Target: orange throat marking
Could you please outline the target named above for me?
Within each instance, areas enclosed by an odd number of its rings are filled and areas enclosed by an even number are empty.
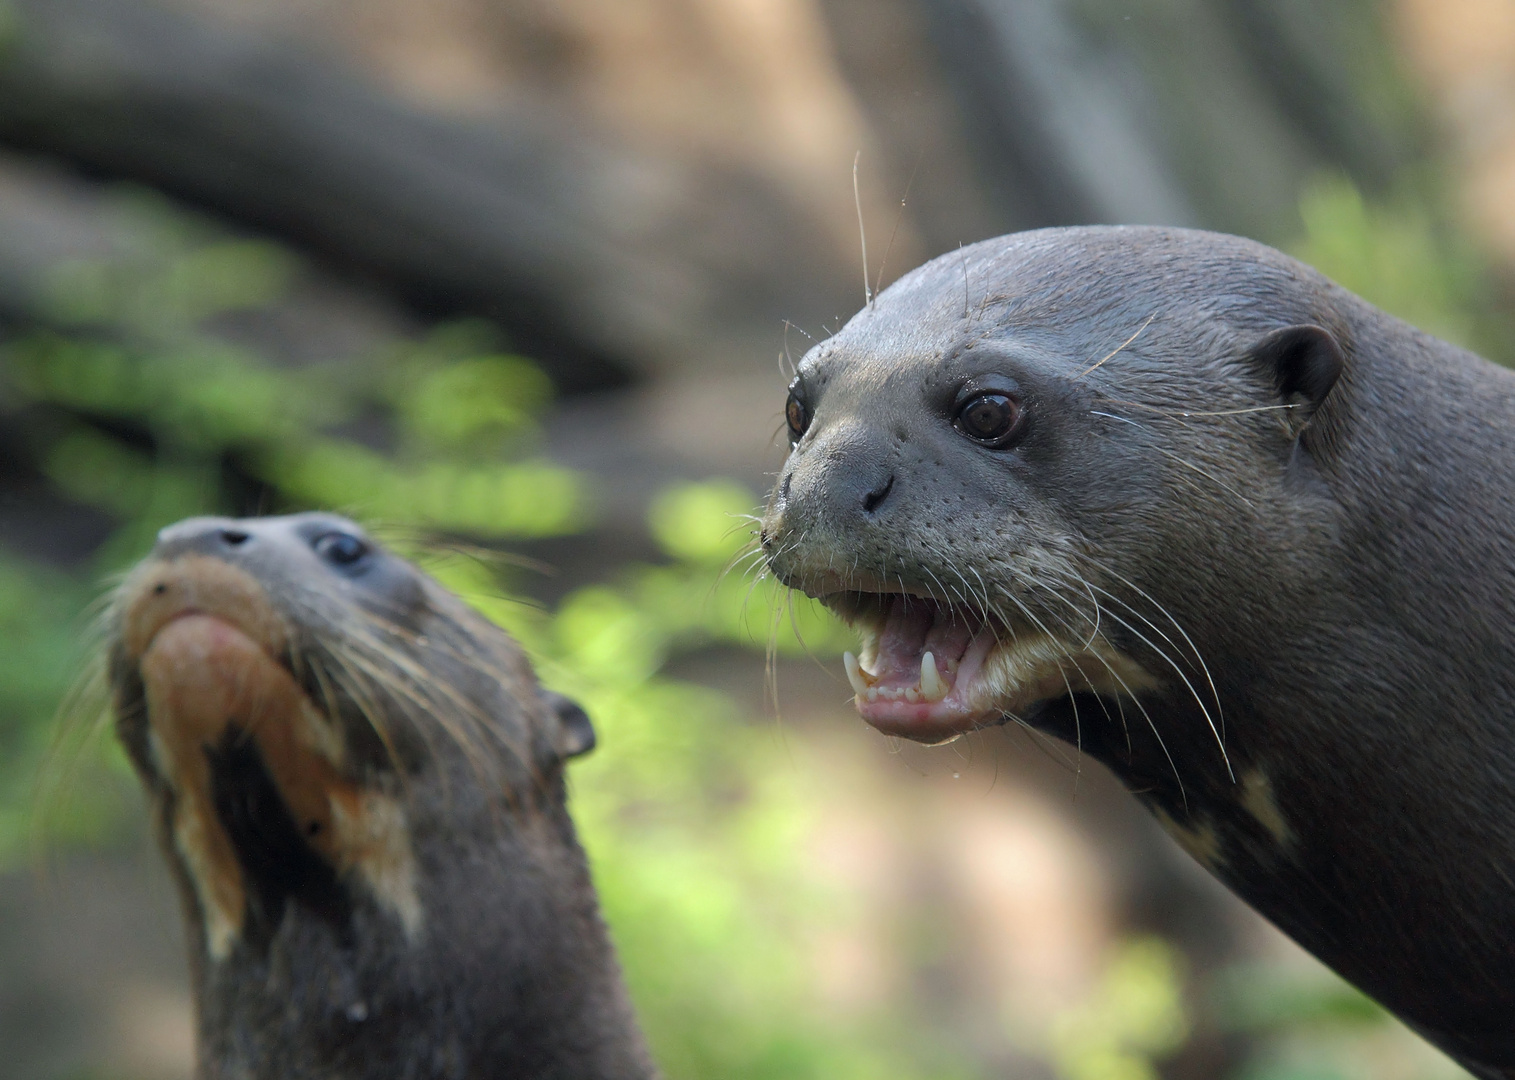
[[[207,951],[212,959],[225,959],[242,932],[246,913],[246,885],[235,848],[213,805],[211,765],[207,750],[221,745],[231,727],[255,743],[277,789],[311,847],[343,875],[357,875],[398,918],[410,937],[420,931],[421,911],[416,894],[414,861],[403,807],[395,798],[348,780],[342,773],[345,751],[340,731],[311,701],[286,668],[239,626],[251,622],[258,637],[265,638],[272,612],[264,598],[261,613],[246,610],[247,591],[240,588],[234,620],[184,604],[177,613],[148,613],[150,638],[142,642],[139,662],[150,726],[150,744],[155,766],[173,793],[171,825],[174,843],[188,870],[200,903]],[[162,585],[143,591],[128,614],[128,646],[146,608],[161,607]],[[217,563],[217,577],[246,576],[223,563]],[[181,595],[197,591],[180,575],[174,585]]]

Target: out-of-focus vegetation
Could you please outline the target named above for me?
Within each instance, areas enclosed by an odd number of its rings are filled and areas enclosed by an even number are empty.
[[[110,530],[88,566],[68,572],[0,550],[0,866],[19,860],[56,705],[81,661],[86,608],[100,581],[144,554],[159,526],[188,515],[330,507],[363,519],[526,644],[547,683],[580,699],[596,719],[602,748],[572,771],[575,813],[654,1053],[670,1078],[942,1078],[978,1076],[977,1066],[890,998],[864,1008],[837,1006],[817,989],[814,942],[854,919],[863,900],[816,875],[803,839],[814,831],[825,763],[795,752],[778,727],[717,692],[663,675],[670,659],[717,642],[785,652],[837,652],[851,640],[823,611],[755,579],[740,559],[758,494],[725,480],[675,486],[648,506],[648,530],[665,556],[659,563],[625,566],[546,609],[521,599],[522,568],[477,553],[592,526],[594,480],[538,457],[535,426],[551,390],[533,364],[503,352],[485,324],[460,324],[353,359],[282,365],[212,330],[229,318],[275,301],[300,281],[301,265],[279,247],[233,239],[138,196],[124,205],[138,241],[111,258],[63,267],[48,285],[45,325],[8,340],[0,351],[0,423],[12,425],[39,477],[64,499],[97,511]],[[1297,251],[1370,299],[1461,340],[1491,341],[1476,261],[1411,208],[1369,206],[1346,184],[1323,184],[1304,200],[1305,237]],[[1069,1080],[1142,1080],[1185,1041],[1194,1016],[1181,958],[1162,940],[1138,939],[1118,953],[1095,994],[1034,1046],[1020,1047]],[[1350,1065],[1298,1067],[1301,1046],[1382,1025],[1382,1013],[1349,990],[1237,975],[1213,990],[1226,1025],[1276,1047],[1246,1074],[1248,1080],[1350,1079]],[[107,842],[138,807],[121,758],[107,739],[80,767],[113,780],[68,785],[51,843]]]
[[[1491,268],[1478,248],[1454,224],[1437,213],[1437,202],[1407,185],[1382,204],[1370,204],[1351,182],[1340,176],[1321,176],[1304,192],[1300,205],[1304,235],[1289,248],[1290,253],[1375,305],[1428,332],[1502,362],[1509,362],[1515,339],[1515,327],[1497,292]]]
[[[1156,1075],[1150,1060],[1164,1056],[1182,1046],[1189,1028],[1175,952],[1168,944],[1155,938],[1131,941],[1117,954],[1093,996],[1081,1007],[1061,1015],[1050,1034],[1050,1057],[1060,1076],[1070,1080],[1145,1080]]]

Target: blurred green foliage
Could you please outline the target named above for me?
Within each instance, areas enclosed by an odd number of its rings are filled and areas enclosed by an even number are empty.
[[[87,607],[101,580],[145,553],[158,527],[190,514],[333,508],[363,519],[527,645],[546,683],[580,699],[596,719],[603,747],[572,771],[574,809],[640,1013],[669,1078],[964,1078],[979,1075],[966,1052],[906,1018],[898,999],[862,1008],[829,1002],[815,984],[814,943],[856,919],[863,899],[816,877],[804,841],[817,827],[823,764],[794,753],[778,727],[746,717],[729,697],[664,675],[670,660],[713,644],[834,655],[852,640],[820,607],[755,578],[746,549],[757,495],[730,480],[674,485],[650,504],[646,526],[664,556],[658,563],[621,566],[569,593],[551,611],[523,599],[509,562],[475,557],[478,550],[593,528],[593,480],[539,457],[534,435],[551,386],[536,366],[501,351],[488,326],[461,323],[360,356],[285,364],[216,332],[216,320],[280,303],[301,280],[301,265],[282,248],[226,237],[149,199],[127,205],[137,240],[109,257],[59,267],[44,287],[37,328],[0,344],[0,420],[14,436],[38,485],[109,522],[106,538],[83,565],[61,568],[0,551],[0,832],[0,867],[21,856],[35,777],[46,754],[54,709],[83,656]],[[1373,207],[1340,181],[1316,186],[1301,204],[1307,232],[1295,251],[1371,300],[1458,340],[1488,342],[1502,332],[1477,259],[1412,205]],[[1193,1022],[1181,959],[1162,941],[1139,939],[1118,952],[1092,998],[1061,1018],[1037,1053],[1064,1080],[1146,1080],[1185,1040]],[[1295,985],[1247,972],[1221,982],[1210,996],[1224,1025],[1266,1043],[1382,1027],[1382,1012],[1339,983]],[[138,807],[120,757],[107,741],[94,767],[113,783],[71,785],[57,836],[65,841],[109,838]],[[1260,1055],[1246,1080],[1347,1079],[1359,1074],[1330,1065],[1302,1072],[1297,1057]]]
[[[1289,252],[1371,303],[1430,333],[1500,361],[1509,359],[1515,339],[1505,298],[1500,295],[1489,266],[1476,245],[1436,212],[1436,202],[1408,184],[1385,202],[1371,205],[1350,181],[1337,175],[1319,176],[1302,195],[1300,209],[1304,230],[1299,240],[1289,246]]]
[[[1051,1032],[1052,1061],[1064,1080],[1156,1080],[1157,1074],[1151,1060],[1166,1056],[1183,1045],[1190,1024],[1182,997],[1179,957],[1171,945],[1159,939],[1147,938],[1128,942],[1115,957],[1096,990],[1083,1005],[1061,1016]]]
[[[1252,963],[1238,965],[1220,973],[1212,989],[1219,1020],[1229,1030],[1249,1032],[1272,1031],[1303,1025],[1347,1026],[1376,1024],[1382,1021],[1385,1012],[1369,999],[1342,983],[1324,983],[1292,977],[1279,971]]]

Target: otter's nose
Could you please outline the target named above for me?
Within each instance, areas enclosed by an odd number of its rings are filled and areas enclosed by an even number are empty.
[[[167,526],[158,533],[154,551],[156,558],[165,559],[189,553],[223,556],[237,549],[246,547],[254,538],[243,520],[223,517],[196,517]]]
[[[874,514],[887,498],[894,487],[895,477],[892,471],[888,476],[861,495],[861,505],[864,513],[870,515]]]
[[[764,523],[769,532],[781,521],[790,528],[802,531],[816,526],[842,530],[873,526],[897,498],[900,477],[896,469],[897,447],[876,426],[850,422],[822,434],[815,442],[792,455]]]
[[[897,474],[882,452],[871,446],[864,446],[840,458],[833,467],[815,479],[813,496],[817,497],[836,523],[845,527],[873,522],[886,506],[897,485]]]

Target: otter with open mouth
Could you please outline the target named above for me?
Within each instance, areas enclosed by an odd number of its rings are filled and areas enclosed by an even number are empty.
[[[1147,226],[1040,230],[979,243],[907,273],[801,361],[785,407],[793,446],[763,515],[759,541],[778,580],[824,601],[860,631],[862,648],[844,661],[859,713],[880,731],[933,743],[1009,719],[1065,739],[1112,769],[1192,855],[1270,919],[1481,1077],[1515,1077],[1515,375],[1385,315],[1303,265],[1249,240]]]
[[[522,1077],[649,1078],[655,1075],[632,1014],[565,802],[563,763],[594,745],[588,718],[571,701],[542,690],[516,643],[441,587],[340,516],[303,514],[263,519],[198,518],[164,529],[152,554],[118,588],[107,615],[109,674],[118,734],[145,785],[185,909],[197,1021],[197,1074],[202,1077],[291,1078]]]

